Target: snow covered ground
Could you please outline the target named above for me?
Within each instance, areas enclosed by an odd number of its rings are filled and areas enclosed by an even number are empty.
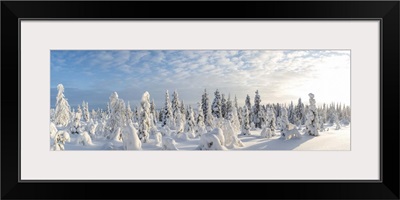
[[[298,150],[302,151],[317,150],[350,150],[350,125],[346,126],[342,126],[340,130],[335,130],[334,126],[330,127],[328,131],[320,132],[320,136],[313,136],[305,135],[301,130],[302,138],[293,138],[289,140],[280,139],[280,131],[277,131],[277,135],[268,139],[260,137],[261,129],[254,130],[250,131],[252,135],[245,135],[247,136],[239,135],[238,137],[243,143],[245,147],[235,147],[227,150]],[[103,138],[98,138],[94,137],[92,140],[93,145],[87,145],[85,146],[79,143],[79,135],[75,134],[70,134],[71,138],[69,142],[67,141],[64,146],[65,150],[123,150],[123,142],[121,141],[111,140]],[[196,150],[200,142],[200,138],[191,139],[187,139],[172,137],[175,141],[178,150]],[[162,150],[162,146],[161,143],[157,143],[154,135],[151,135],[148,143],[142,143],[142,150]],[[53,144],[53,139],[51,139],[50,146]]]

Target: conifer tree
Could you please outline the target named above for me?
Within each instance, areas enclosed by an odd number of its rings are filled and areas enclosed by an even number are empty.
[[[261,104],[261,99],[258,90],[255,93],[254,103],[253,116],[253,121],[255,125],[255,128],[261,128],[261,121],[262,121],[260,117],[262,116],[260,102]]]
[[[165,96],[165,104],[163,114],[162,126],[168,126],[170,129],[174,124],[172,110],[171,103],[169,99],[169,94],[167,89]]]
[[[212,106],[212,113],[213,117],[217,118],[221,118],[222,117],[221,108],[221,96],[218,90],[219,89],[217,89],[214,94],[215,96]]]
[[[64,126],[64,127],[68,125],[70,121],[71,114],[70,107],[67,100],[64,96],[64,87],[61,83],[57,86],[58,92],[56,99],[55,119],[55,121],[54,119],[56,125]]]
[[[318,114],[316,106],[316,102],[314,98],[314,94],[310,93],[309,95],[310,99],[309,101],[310,103],[307,115],[306,114],[307,119],[306,124],[306,133],[312,136],[319,136],[318,130],[319,126],[318,119]]]

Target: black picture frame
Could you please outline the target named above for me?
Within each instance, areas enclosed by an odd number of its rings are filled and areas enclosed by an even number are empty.
[[[173,2],[105,1],[62,1],[58,2],[48,1],[1,1],[1,88],[2,92],[1,111],[1,199],[81,199],[85,198],[100,199],[117,199],[122,198],[151,199],[170,198],[174,199],[207,198],[248,199],[252,198],[281,199],[399,199],[399,13],[400,3],[396,1],[281,1],[256,1],[252,2],[226,1],[213,2],[209,1],[196,2],[178,1]],[[19,182],[19,141],[18,134],[21,130],[20,119],[21,107],[20,66],[19,54],[20,50],[19,35],[20,19],[139,19],[212,20],[219,19],[232,20],[303,19],[333,19],[338,20],[361,19],[379,19],[381,23],[381,81],[380,85],[381,95],[380,99],[381,153],[381,181],[224,181],[111,181],[99,183],[95,181]],[[18,75],[18,84],[10,84],[17,81],[11,74]],[[244,188],[255,188],[248,192],[243,192]],[[224,192],[221,186],[231,188]],[[186,189],[189,193],[178,192]]]

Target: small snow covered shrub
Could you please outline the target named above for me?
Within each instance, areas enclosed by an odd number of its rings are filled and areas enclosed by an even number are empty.
[[[53,139],[54,139],[55,136],[58,130],[57,129],[55,124],[51,122],[50,125],[50,138]]]
[[[85,146],[88,145],[93,145],[90,135],[89,136],[88,132],[84,131],[85,132],[80,133],[78,138],[77,141],[78,144],[81,144]]]
[[[64,150],[64,146],[65,142],[70,142],[70,136],[68,132],[64,131],[59,131],[55,134],[54,139],[54,143],[51,148],[51,150],[55,151],[60,150]]]
[[[271,129],[266,127],[264,127],[260,135],[262,138],[271,138],[273,136],[272,133]]]
[[[160,128],[160,131],[163,136],[170,136],[171,135],[171,131],[168,125],[164,125],[166,126]]]
[[[165,136],[163,137],[162,138],[162,149],[165,150],[178,150],[176,146],[175,147],[176,143],[175,140],[170,137],[166,136]]]
[[[150,134],[153,135],[157,134],[158,132],[158,130],[156,126],[154,125],[152,125],[150,129]]]
[[[173,132],[172,136],[173,134],[173,136],[182,140],[185,140],[186,141],[190,139],[190,136],[194,136],[189,133],[179,133]]]
[[[105,137],[106,129],[106,122],[107,121],[104,120],[100,121],[100,124],[99,122],[96,128],[96,135]]]
[[[95,122],[94,123],[92,119],[90,119],[90,122],[88,124],[86,129],[91,136],[94,136],[96,132],[96,129],[98,125],[97,121]]]
[[[296,127],[296,126],[290,123],[285,127],[281,134],[281,138],[284,138],[286,140],[293,138],[300,138],[302,136],[299,131]]]
[[[197,150],[227,150],[227,149],[224,145],[225,141],[224,137],[223,132],[220,128],[215,128],[214,130],[208,133],[202,135],[201,137],[199,147],[198,145]]]
[[[342,119],[341,122],[344,126],[348,126],[350,123],[351,122],[347,119]]]
[[[210,133],[216,135],[220,141],[221,143],[221,145],[225,145],[225,139],[224,134],[221,128],[216,128]]]
[[[255,123],[253,122],[251,122],[250,127],[251,125],[251,130],[256,130]]]
[[[122,141],[122,131],[120,127],[118,127],[111,136],[111,140],[112,139],[115,141]]]
[[[156,145],[160,144],[162,141],[162,137],[161,133],[157,132],[156,134],[155,132],[155,141]]]
[[[227,150],[221,143],[219,139],[216,135],[210,133],[206,133],[201,136],[200,144],[197,148],[197,150]]]
[[[126,150],[141,150],[141,147],[142,143],[139,138],[137,134],[137,132],[132,123],[131,123],[127,126],[126,126],[122,132],[123,149]]]
[[[59,134],[61,138],[63,143],[65,144],[65,142],[70,142],[70,136],[68,132],[63,130],[61,130],[56,133]]]
[[[225,146],[229,147],[227,148],[232,148],[236,146],[241,147],[245,146],[244,145],[240,139],[238,138],[234,128],[229,120],[224,120],[223,126],[222,127],[222,131],[224,136],[225,142]]]
[[[83,129],[81,122],[80,123],[81,115],[78,111],[76,114],[75,112],[75,116],[73,122],[71,122],[70,127],[70,132],[73,134],[78,134],[82,132],[82,127]]]

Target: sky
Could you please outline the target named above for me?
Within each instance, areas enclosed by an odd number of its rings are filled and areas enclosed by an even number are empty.
[[[263,104],[272,103],[296,103],[300,97],[306,105],[309,100],[308,93],[314,93],[317,105],[334,102],[350,105],[350,50],[208,50],[96,50],[52,50],[50,71],[51,107],[55,107],[58,84],[63,84],[65,90],[64,94],[71,106],[76,107],[84,101],[89,102],[89,109],[105,108],[112,92],[117,92],[120,98],[130,102],[132,108],[140,104],[140,100],[144,92],[148,91],[157,108],[164,106],[165,98],[165,91],[169,90],[170,97],[175,89],[179,95],[180,100],[184,100],[185,105],[197,107],[205,88],[209,94],[210,102],[214,100],[214,93],[216,89],[232,99],[236,96],[240,106],[244,105],[246,96],[249,95],[253,104],[256,89],[258,90]]]

